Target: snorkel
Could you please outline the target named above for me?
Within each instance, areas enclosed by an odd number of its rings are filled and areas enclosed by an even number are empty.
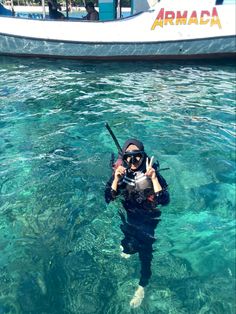
[[[131,165],[124,161],[123,156],[124,155],[121,147],[115,135],[110,127],[108,123],[105,123],[105,126],[109,132],[117,148],[119,157],[118,159],[127,170],[131,168],[130,167]],[[112,154],[112,162],[111,160],[112,167],[115,163],[114,162],[114,154]]]
[[[110,127],[108,123],[105,123],[105,126],[109,132],[112,137],[113,140],[118,150],[119,155],[122,157],[123,153],[122,154],[122,149],[116,137]]]

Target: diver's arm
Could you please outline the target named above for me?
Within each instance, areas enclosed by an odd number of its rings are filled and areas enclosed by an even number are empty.
[[[115,177],[112,183],[111,188],[113,191],[117,192],[118,188],[118,185],[119,179]]]
[[[158,177],[155,172],[151,178],[155,195],[156,195],[157,204],[163,205],[167,205],[168,204],[170,200],[169,196],[169,192],[167,190],[167,184],[163,189],[158,179]]]
[[[170,202],[170,198],[168,190],[168,185],[165,179],[161,176],[159,172],[156,172],[156,174],[158,181],[162,188],[160,192],[155,193],[156,195],[157,204],[163,205],[163,206],[168,204]]]
[[[119,187],[118,185],[120,180],[123,176],[125,172],[125,168],[121,166],[119,166],[116,170],[114,174],[107,183],[105,189],[105,199],[106,203],[109,203],[115,199],[119,191]]]
[[[157,193],[161,192],[162,191],[162,187],[160,183],[159,182],[155,169],[151,166],[147,164],[147,169],[145,175],[151,179],[153,186],[154,192]]]
[[[113,191],[117,192],[118,188],[118,184],[120,180],[124,175],[126,170],[127,169],[122,166],[119,166],[116,170],[114,175],[114,179],[112,183],[111,188]]]
[[[153,185],[153,189],[156,196],[157,205],[158,204],[162,205],[166,205],[170,202],[169,193],[167,189],[168,186],[166,182],[163,177],[152,168],[150,168],[146,173],[146,175],[150,177]]]
[[[106,184],[104,194],[105,200],[107,204],[108,204],[115,199],[116,195],[116,192],[112,190],[111,186],[114,179],[114,176],[112,176],[108,182]]]
[[[153,156],[150,161],[147,157],[146,162],[146,171],[145,175],[149,177],[151,180],[153,185],[153,189],[156,196],[156,200],[157,204],[166,205],[169,203],[170,199],[168,189],[167,191],[168,186],[165,180],[155,168],[156,168],[154,164],[154,166],[152,166]]]
[[[156,172],[155,175],[152,177],[151,178],[153,186],[154,192],[157,193],[161,192],[162,190],[162,188],[160,184],[156,175]],[[155,173],[155,170],[154,171]]]

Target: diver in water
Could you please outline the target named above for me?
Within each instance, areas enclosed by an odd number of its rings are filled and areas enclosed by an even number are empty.
[[[161,211],[156,207],[159,205],[165,205],[169,203],[169,194],[167,188],[168,186],[165,180],[160,174],[158,170],[159,164],[153,162],[153,157],[149,158],[145,152],[143,143],[135,139],[128,139],[119,153],[120,157],[114,166],[114,172],[110,180],[107,182],[105,190],[105,199],[107,203],[114,200],[118,196],[120,196],[124,211],[119,212],[122,222],[121,227],[124,237],[121,243],[121,256],[127,258],[132,254],[138,253],[141,265],[139,285],[130,302],[130,307],[137,307],[141,304],[144,297],[144,289],[147,285],[151,276],[151,263],[153,256],[153,250],[152,246],[155,241],[155,229],[160,220]]]

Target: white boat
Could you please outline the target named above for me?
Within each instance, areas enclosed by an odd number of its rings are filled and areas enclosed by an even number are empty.
[[[169,0],[153,1],[154,5],[150,5],[151,0],[133,1],[132,9],[135,14],[129,17],[105,21],[65,20],[29,19],[5,16],[0,16],[0,55],[31,57],[46,57],[75,59],[112,60],[155,60],[162,59],[166,60],[183,59],[202,59],[236,57],[235,36],[235,4],[226,4],[216,5],[215,1],[197,0],[185,0],[177,1]],[[114,4],[115,0],[99,0],[99,13],[101,17],[104,2]],[[146,11],[141,11],[145,7]]]

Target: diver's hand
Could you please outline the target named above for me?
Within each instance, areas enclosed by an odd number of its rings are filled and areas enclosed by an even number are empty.
[[[147,156],[146,161],[146,171],[145,175],[150,178],[152,179],[150,180],[154,180],[158,177],[156,177],[156,172],[154,168],[152,167],[154,158],[154,156],[152,156],[149,162],[149,158]]]
[[[111,186],[112,190],[117,191],[118,187],[118,183],[120,179],[124,176],[126,169],[125,167],[121,166],[119,166],[116,170],[114,175],[114,179],[113,182]]]
[[[160,184],[156,175],[156,171],[155,170],[152,166],[153,164],[154,156],[152,156],[150,160],[150,162],[148,158],[146,158],[146,171],[145,175],[151,179],[152,180],[153,188],[155,193],[160,193],[158,192],[162,191],[162,188]]]
[[[116,170],[114,175],[114,179],[118,180],[125,175],[126,168],[122,166],[119,166]]]

